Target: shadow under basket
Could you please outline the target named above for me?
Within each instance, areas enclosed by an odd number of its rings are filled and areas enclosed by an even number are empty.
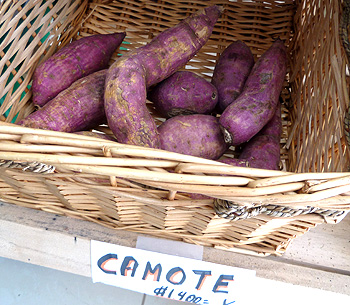
[[[229,250],[262,255],[282,255],[294,239],[319,224],[340,222],[350,209],[350,189],[349,152],[344,124],[348,106],[347,59],[342,37],[347,30],[341,2],[328,0],[314,1],[267,1],[85,1],[28,1],[4,1],[0,5],[0,116],[0,200],[18,205],[95,222],[107,227],[132,231],[149,235]],[[223,50],[234,40],[244,41],[251,49],[256,60],[279,36],[288,48],[288,69],[281,95],[283,128],[281,143],[281,169],[277,171],[230,166],[220,162],[166,151],[123,144],[89,136],[29,128],[16,125],[18,121],[34,111],[31,89],[32,76],[36,66],[73,40],[98,33],[126,32],[125,40],[112,57],[110,64],[125,54],[145,44],[162,31],[176,24],[195,11],[211,4],[221,4],[225,9],[207,43],[183,69],[195,72],[210,80],[216,61]],[[149,109],[158,125],[164,120],[149,102]],[[112,135],[107,125],[100,125],[93,131]],[[230,147],[224,157],[235,157],[237,147]]]

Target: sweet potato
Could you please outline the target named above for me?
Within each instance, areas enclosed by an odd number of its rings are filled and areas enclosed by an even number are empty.
[[[275,111],[283,85],[286,72],[287,58],[286,49],[282,40],[277,39],[272,45],[258,60],[255,64],[246,82],[242,92],[236,100],[225,109],[220,118],[220,123],[224,129],[227,137],[232,145],[239,145],[249,140],[263,128],[272,117]]]
[[[199,157],[216,160],[222,156],[229,146],[226,144],[217,118],[211,115],[199,114],[193,114],[191,115],[180,115],[169,119],[162,123],[158,128],[160,136],[161,148],[165,150]]]
[[[118,47],[125,37],[125,33],[116,33],[112,34],[98,34],[82,38],[67,45],[54,54],[44,62],[39,65],[35,70],[33,77],[33,83],[32,87],[33,97],[33,104],[40,108],[53,98],[60,92],[69,87],[75,81],[96,71],[106,69],[113,53]]]
[[[254,64],[254,57],[249,47],[242,41],[238,40],[230,44],[226,48],[221,54],[215,66],[211,82],[217,88],[218,94],[218,109],[220,113],[225,110],[227,106],[234,102],[241,93],[244,85],[249,75]]]
[[[106,118],[104,108],[104,86],[107,68],[93,73],[76,81],[68,88],[61,92],[53,99],[47,103],[41,108],[35,111],[17,124],[28,127],[58,131],[69,132],[73,132],[85,130],[95,127],[99,124],[106,122]]]
[[[228,158],[220,160],[221,162],[232,165],[237,166],[259,168],[264,169],[279,170],[280,158],[280,142],[282,127],[280,102],[278,104],[275,113],[270,121],[265,125],[263,129],[248,142],[244,145],[241,153],[238,159],[230,159]]]
[[[108,123],[118,142],[156,148],[160,148],[160,142],[156,124],[146,105],[147,89],[165,79],[185,65],[201,48],[205,44],[212,32],[214,25],[221,14],[222,8],[214,5],[201,10],[186,18],[173,27],[162,32],[146,45],[139,48],[120,58],[109,68],[106,79],[105,92],[105,106]]]
[[[167,118],[178,115],[193,114],[197,113],[200,114],[209,114],[216,106],[218,99],[217,90],[214,85],[207,81],[204,77],[200,76],[193,72],[189,71],[178,71],[159,83],[148,92],[148,99],[153,102],[155,107],[161,115]]]
[[[281,108],[281,102],[278,102],[276,106],[275,111],[272,118],[269,121],[261,130],[257,135],[266,135],[276,137],[280,142],[280,139],[282,131],[282,127]]]

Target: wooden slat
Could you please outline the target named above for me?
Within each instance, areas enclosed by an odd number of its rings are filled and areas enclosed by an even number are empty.
[[[113,230],[94,223],[17,206],[12,204],[0,203],[0,256],[89,277],[90,273],[90,240],[97,240],[135,248],[138,234],[121,230]],[[346,237],[349,230],[349,222],[350,218],[348,215],[339,225],[321,225],[295,240],[285,255],[279,258],[273,256],[261,257],[212,248],[204,247],[203,260],[210,262],[256,270],[258,278],[268,279],[350,295],[350,271],[348,262],[350,261],[349,241]]]

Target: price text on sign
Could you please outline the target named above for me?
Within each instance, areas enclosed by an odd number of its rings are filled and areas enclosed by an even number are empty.
[[[198,260],[127,247],[96,241],[91,241],[91,264],[92,278],[93,282],[99,282],[155,296],[187,302],[195,304],[221,304],[226,305],[233,304],[238,305],[243,303],[251,288],[252,282],[255,276],[255,271],[215,264]]]

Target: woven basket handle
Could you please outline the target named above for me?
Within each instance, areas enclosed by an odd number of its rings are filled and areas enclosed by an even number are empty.
[[[55,171],[55,167],[51,165],[47,165],[43,163],[37,162],[22,162],[7,160],[0,160],[0,167],[5,168],[20,168],[24,171],[29,171],[39,173],[51,173]]]
[[[274,205],[257,206],[253,207],[249,207],[238,205],[231,201],[216,198],[214,201],[214,209],[217,215],[220,217],[232,220],[237,220],[246,219],[257,216],[263,214],[275,217],[291,217],[300,215],[305,214],[309,214],[314,213],[324,217],[326,222],[328,222],[328,219],[337,219],[337,221],[348,213],[345,211],[332,210],[322,209],[318,208],[309,206],[302,209],[294,209],[289,207]]]

